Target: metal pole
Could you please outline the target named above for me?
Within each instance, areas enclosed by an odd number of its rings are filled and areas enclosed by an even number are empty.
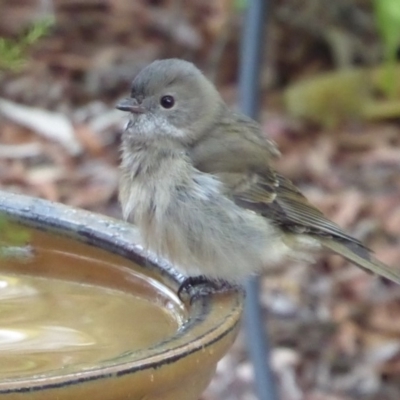
[[[267,7],[268,0],[249,0],[242,37],[239,85],[240,103],[241,110],[249,116],[256,119],[259,111],[259,93],[263,45],[265,39],[264,28],[266,23]],[[265,326],[259,301],[259,282],[255,279],[250,279],[246,285],[247,295],[245,313],[245,321],[249,354],[254,368],[256,389],[259,400],[278,400],[273,374],[269,365],[270,355],[270,349],[267,336],[264,330]]]

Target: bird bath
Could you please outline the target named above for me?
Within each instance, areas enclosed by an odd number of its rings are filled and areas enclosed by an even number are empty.
[[[242,310],[242,294],[237,292],[200,298],[187,305],[175,295],[183,277],[167,264],[146,253],[139,244],[139,235],[133,226],[102,216],[42,200],[1,192],[0,197],[0,243],[2,254],[0,263],[0,399],[11,400],[77,400],[81,399],[112,400],[196,400],[211,380],[217,364],[235,339]],[[17,239],[21,231],[24,237],[18,245],[4,242],[6,227]]]

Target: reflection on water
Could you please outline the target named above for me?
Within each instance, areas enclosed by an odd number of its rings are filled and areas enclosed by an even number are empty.
[[[115,357],[122,353],[153,345],[175,332],[179,328],[175,318],[165,310],[149,301],[124,292],[97,286],[86,285],[67,281],[22,275],[4,275],[0,276],[0,379],[7,379],[35,374],[40,374],[61,368],[66,369],[78,366],[84,368],[92,366],[98,361]]]

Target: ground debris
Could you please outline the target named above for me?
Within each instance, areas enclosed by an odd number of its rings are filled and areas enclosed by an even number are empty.
[[[28,55],[29,61],[22,71],[0,72],[0,170],[0,189],[49,199],[121,218],[117,197],[120,134],[128,116],[113,108],[118,99],[129,95],[130,82],[139,69],[156,58],[183,57],[196,62],[210,76],[214,76],[224,98],[233,106],[236,100],[240,14],[232,12],[232,2],[225,0],[152,1],[98,0],[52,0],[56,25],[48,36],[33,46]],[[400,269],[400,125],[398,121],[364,122],[356,119],[328,129],[289,117],[277,101],[285,83],[332,68],[332,36],[319,34],[326,25],[343,28],[354,48],[354,54],[367,63],[377,59],[377,44],[369,18],[365,18],[368,7],[350,8],[360,0],[320,1],[327,7],[317,6],[314,0],[275,1],[268,49],[269,57],[265,67],[263,102],[269,109],[262,114],[262,130],[277,143],[283,155],[274,166],[298,185],[305,195],[329,217],[373,250],[377,258]],[[351,266],[337,256],[322,257],[314,266],[288,265],[281,274],[263,277],[261,299],[272,345],[271,360],[282,400],[400,400],[400,288]],[[253,371],[246,352],[244,332],[241,332],[232,349],[218,366],[215,378],[201,400],[255,400]],[[0,36],[16,37],[42,12],[40,0],[2,0],[1,7]],[[332,15],[348,16],[332,23],[326,15],[333,9]],[[316,11],[320,18],[304,25],[302,21],[308,21]],[[354,26],[364,36],[358,41]],[[368,49],[375,51],[362,52],[366,42]],[[348,23],[354,17],[357,23]]]

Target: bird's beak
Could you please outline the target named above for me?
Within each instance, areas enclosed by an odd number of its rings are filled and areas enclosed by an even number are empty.
[[[136,99],[132,98],[126,98],[117,103],[116,108],[119,110],[133,113],[137,114],[141,114],[146,112],[146,109],[138,103]]]

